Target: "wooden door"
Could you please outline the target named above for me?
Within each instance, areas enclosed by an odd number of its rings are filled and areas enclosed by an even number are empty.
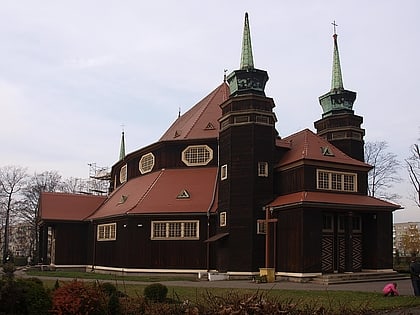
[[[351,213],[346,215],[340,214],[327,213],[323,215],[321,264],[322,273],[338,273],[360,271],[362,268],[362,241],[361,220],[360,216],[353,216]]]

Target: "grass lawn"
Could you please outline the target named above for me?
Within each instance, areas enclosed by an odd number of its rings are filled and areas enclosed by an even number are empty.
[[[183,301],[188,300],[192,302],[202,304],[211,302],[217,299],[225,300],[229,297],[257,294],[262,294],[282,303],[301,305],[315,309],[321,306],[327,309],[333,309],[338,311],[352,309],[356,310],[363,309],[381,310],[398,309],[402,309],[416,306],[420,308],[420,299],[412,296],[383,297],[380,293],[368,292],[345,291],[323,290],[316,291],[273,289],[266,290],[256,289],[232,289],[193,287],[183,287],[167,285],[168,289],[168,298]],[[60,280],[60,278],[81,279],[90,279],[105,280],[117,286],[117,289],[133,297],[142,295],[146,284],[136,284],[131,281],[153,282],[181,280],[197,281],[195,278],[186,276],[120,276],[104,274],[77,272],[49,271],[48,272],[28,271],[28,276],[47,276],[53,278],[50,280],[42,280],[47,287],[52,288],[58,278],[60,285],[69,280]]]

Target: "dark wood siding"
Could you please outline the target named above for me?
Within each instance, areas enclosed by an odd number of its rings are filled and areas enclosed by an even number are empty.
[[[274,215],[278,218],[277,233],[277,242],[278,246],[277,257],[277,263],[276,270],[279,270],[287,272],[302,272],[302,253],[303,249],[302,245],[303,227],[303,214],[301,209],[280,211]]]
[[[310,209],[304,209],[303,216],[303,242],[302,261],[301,272],[319,272],[321,268],[322,226],[322,214],[320,209],[308,208]]]
[[[297,168],[290,169],[285,171],[278,175],[279,184],[279,188],[276,192],[280,194],[286,194],[294,192],[303,190],[305,184],[304,171],[303,167],[295,167]]]
[[[54,225],[55,233],[55,264],[58,265],[62,264],[67,265],[83,265],[87,264],[87,240],[88,224],[84,223],[77,224],[75,223],[60,223]]]
[[[226,241],[229,247],[228,258],[220,258],[229,266],[218,266],[220,270],[256,271],[264,265],[264,253],[265,247],[263,238],[257,236],[256,232],[257,220],[266,217],[262,207],[273,198],[273,157],[274,153],[273,138],[273,129],[268,126],[248,124],[232,127],[222,133],[220,137],[220,145],[224,152],[219,165],[228,164],[228,179],[220,182],[219,191],[219,211],[227,211],[230,235]],[[265,161],[269,163],[269,177],[257,177],[257,167],[259,161]]]
[[[363,214],[362,218],[363,238],[363,268],[368,269],[393,269],[392,252],[393,248],[392,229],[392,212],[372,212]]]
[[[207,239],[207,216],[188,216],[154,217],[147,216],[143,217],[131,217],[117,220],[117,239],[114,241],[96,241],[95,251],[96,255],[95,261],[95,265],[106,266],[145,269],[206,269],[207,263],[207,254],[206,245],[203,241]],[[151,240],[151,224],[153,220],[163,221],[186,220],[199,220],[200,240]]]

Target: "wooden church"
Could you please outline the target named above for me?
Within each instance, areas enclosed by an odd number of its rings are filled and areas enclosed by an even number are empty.
[[[274,100],[264,94],[268,73],[254,67],[248,18],[246,13],[240,69],[233,71],[221,84],[172,124],[158,141],[125,155],[123,134],[120,160],[112,167],[110,189],[108,197],[55,193],[42,193],[39,203],[40,255],[42,263],[65,267],[84,267],[90,270],[133,272],[162,272],[199,273],[212,271],[232,275],[256,275],[261,267],[274,269],[277,276],[303,277],[320,274],[392,269],[392,214],[399,206],[367,195],[367,177],[371,166],[364,163],[364,131],[361,127],[362,117],[355,115],[352,107],[357,93],[344,89],[336,33],[333,37],[333,70],[331,90],[319,98],[324,114],[314,123],[316,134],[308,129],[281,138],[275,128]]]

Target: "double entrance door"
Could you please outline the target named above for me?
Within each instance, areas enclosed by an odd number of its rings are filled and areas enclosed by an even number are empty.
[[[322,273],[337,273],[361,271],[362,267],[362,226],[361,217],[350,212],[348,213],[323,213],[322,240],[322,250],[321,257]]]

